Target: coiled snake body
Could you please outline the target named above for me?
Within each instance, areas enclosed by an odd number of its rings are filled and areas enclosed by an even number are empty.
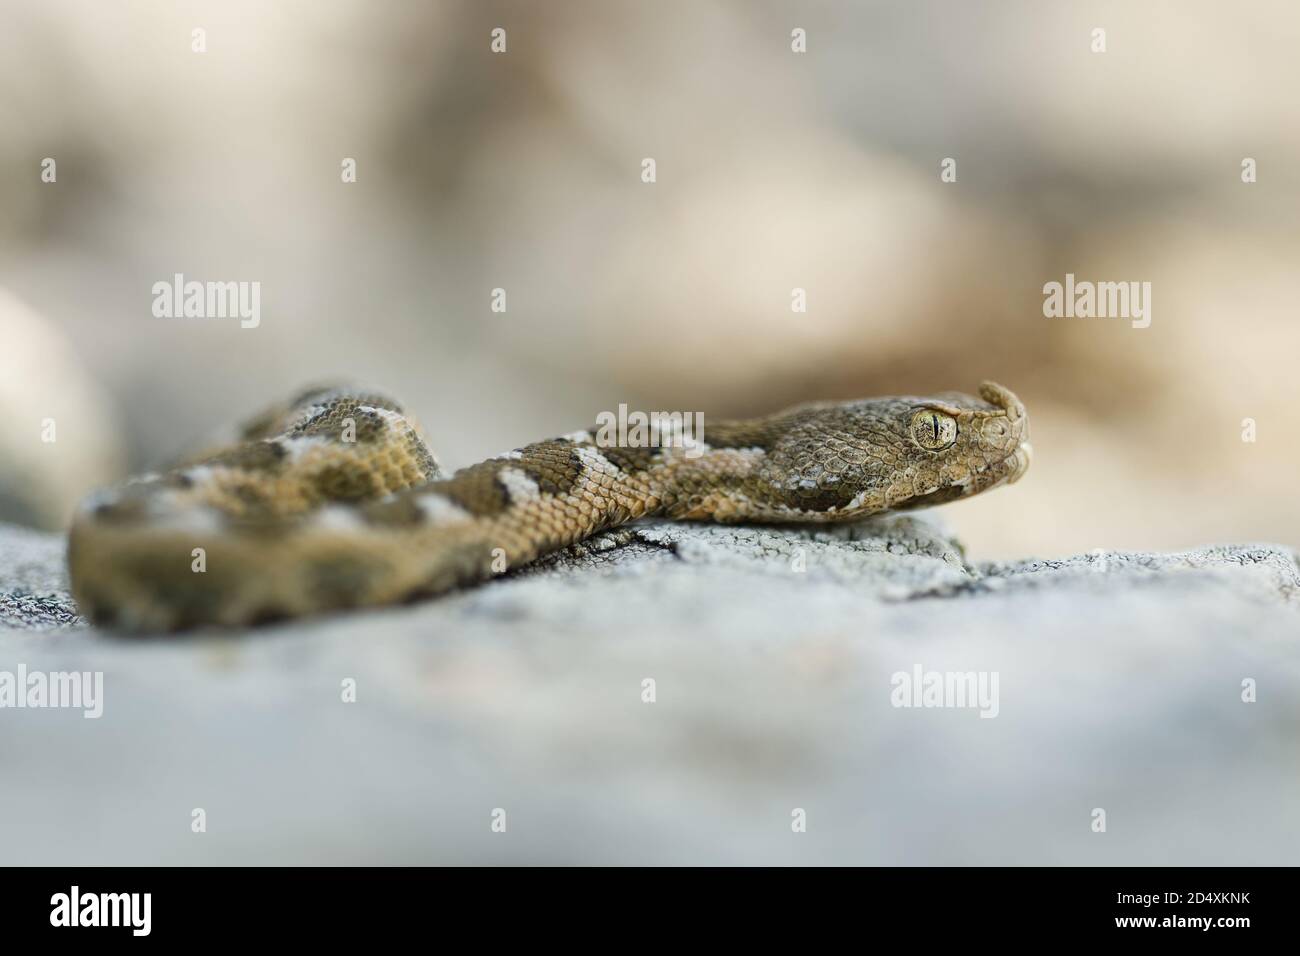
[[[419,428],[390,397],[364,390],[313,389],[245,426],[236,442],[160,474],[143,476],[88,498],[74,518],[68,542],[72,591],[83,613],[99,624],[129,630],[169,630],[208,624],[238,625],[341,608],[391,604],[477,582],[616,525],[647,516],[729,522],[822,522],[851,520],[888,510],[922,507],[957,499],[1018,479],[1029,465],[1026,409],[1010,390],[986,381],[978,398],[958,393],[804,405],[765,417],[708,424],[699,445],[613,446],[598,440],[596,429],[532,444],[444,477]]]

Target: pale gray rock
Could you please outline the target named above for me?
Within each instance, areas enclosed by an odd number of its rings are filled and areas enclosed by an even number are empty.
[[[80,624],[75,605],[67,591],[67,578],[64,562],[64,543],[61,537],[6,524],[0,523],[0,634],[3,628],[42,629]]]
[[[1300,785],[1293,768],[1300,709],[1300,573],[1294,552],[1276,545],[1214,546],[1178,554],[1092,554],[1056,561],[973,564],[932,516],[893,516],[826,530],[650,524],[607,534],[487,586],[423,604],[243,632],[142,639],[111,636],[80,623],[66,590],[60,538],[0,525],[0,672],[102,671],[103,716],[86,720],[77,709],[0,708],[0,863],[863,863],[1294,864],[1300,861]],[[997,673],[996,717],[983,719],[978,708],[894,707],[895,675],[921,671]],[[194,809],[205,810],[207,832],[191,832]],[[505,810],[506,833],[490,829],[496,808]],[[805,811],[807,832],[791,832],[795,810]],[[1093,832],[1094,809],[1105,809],[1106,832]],[[356,702],[341,701],[344,682],[355,681]],[[1243,702],[1243,681],[1255,681],[1256,701]],[[643,703],[644,680],[654,679],[655,702]]]

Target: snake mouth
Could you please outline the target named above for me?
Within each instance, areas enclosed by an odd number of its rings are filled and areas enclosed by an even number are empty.
[[[1027,441],[1022,441],[1008,460],[1012,468],[1003,482],[1008,485],[1016,483],[1027,471],[1032,460],[1033,446]]]

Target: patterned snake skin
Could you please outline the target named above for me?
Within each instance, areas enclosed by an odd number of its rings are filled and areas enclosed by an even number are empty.
[[[614,526],[645,516],[730,522],[822,522],[851,520],[888,510],[923,507],[962,498],[1021,477],[1030,462],[1025,406],[1007,388],[986,381],[978,398],[958,393],[799,406],[767,417],[710,423],[696,447],[611,447],[593,430],[537,443],[444,476],[416,424],[388,396],[364,390],[315,389],[247,424],[236,442],[159,475],[146,475],[88,498],[74,519],[68,541],[72,591],[82,611],[98,624],[126,630],[161,631],[204,625],[240,625],[337,609],[398,603],[475,583]]]

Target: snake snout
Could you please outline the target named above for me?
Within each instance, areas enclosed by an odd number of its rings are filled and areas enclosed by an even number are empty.
[[[1032,446],[1028,441],[1024,441],[1019,444],[1012,457],[1012,470],[1009,474],[1005,483],[1009,485],[1015,483],[1025,474],[1032,460]]]
[[[1004,480],[1005,484],[1012,484],[1021,478],[1028,469],[1032,459],[1032,447],[1028,440],[1029,426],[1027,411],[1018,397],[1008,389],[995,382],[986,381],[981,384],[979,391],[982,399],[1003,411],[1004,415],[996,416],[986,428],[991,428],[992,434],[986,433],[990,443],[1005,449],[1004,467],[1008,469]]]

